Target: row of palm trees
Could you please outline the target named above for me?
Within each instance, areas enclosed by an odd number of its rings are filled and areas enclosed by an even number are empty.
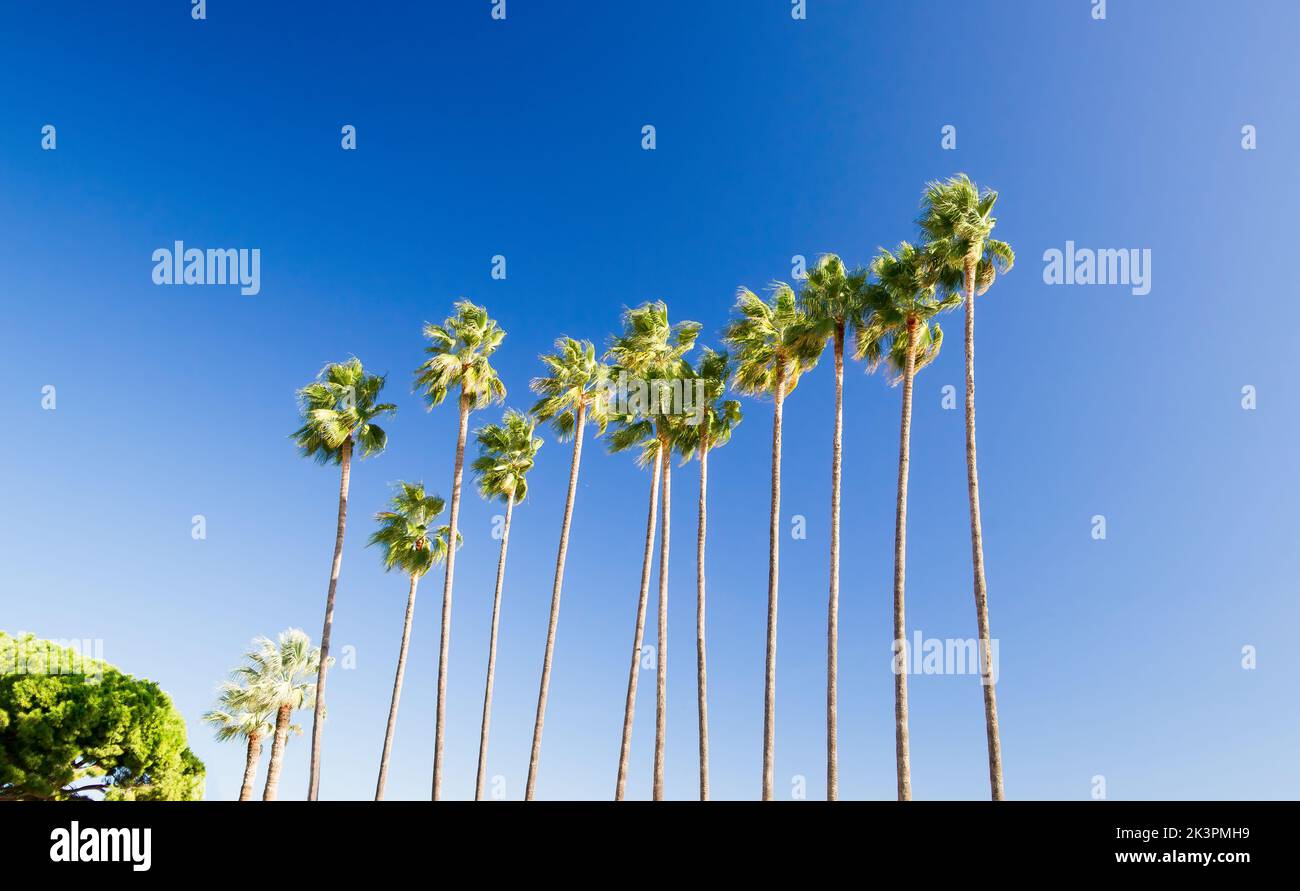
[[[506,503],[494,598],[475,797],[483,796],[501,598],[512,508],[527,495],[527,477],[542,442],[535,434],[536,423],[548,423],[561,441],[572,441],[570,476],[560,535],[525,796],[534,798],[569,539],[585,430],[593,424],[612,452],[631,452],[650,473],[646,530],[615,794],[624,798],[656,533],[659,537],[654,799],[664,795],[667,613],[672,457],[699,461],[696,628],[700,799],[709,798],[705,562],[709,452],[726,444],[742,417],[740,404],[727,391],[773,399],[772,452],[762,798],[774,797],[776,632],[778,610],[782,423],[784,402],[830,344],[835,367],[827,653],[827,799],[838,797],[837,680],[840,514],[844,358],[847,350],[873,370],[884,364],[902,389],[894,570],[895,710],[898,798],[911,798],[904,612],[907,493],[914,375],[937,357],[944,335],[934,317],[961,304],[965,306],[966,448],[973,567],[992,798],[1003,798],[1002,769],[991,661],[975,447],[973,352],[974,300],[1015,262],[1010,246],[992,237],[996,196],[960,175],[927,185],[918,222],[922,238],[879,253],[866,268],[849,269],[834,253],[822,256],[798,289],[777,282],[766,299],[743,287],[722,340],[729,351],[704,350],[697,364],[688,361],[702,328],[697,322],[671,322],[664,302],[652,302],[624,312],[622,329],[601,358],[592,342],[561,337],[530,388],[540,397],[528,414],[508,410],[501,423],[475,432],[480,454],[471,466],[481,495]],[[418,581],[436,562],[444,565],[432,798],[441,798],[448,650],[461,491],[470,412],[504,400],[505,388],[490,360],[506,335],[483,308],[462,300],[443,325],[425,325],[428,357],[415,372],[416,387],[433,409],[455,394],[459,417],[448,524],[436,526],[445,502],[416,483],[401,483],[370,542],[383,547],[385,565],[409,575],[408,601],[376,793],[383,798]],[[356,358],[327,366],[300,394],[303,424],[293,435],[303,455],[341,467],[336,539],[312,700],[314,711],[309,799],[317,798],[330,635],[345,531],[351,459],[382,452],[388,437],[375,421],[396,407],[378,400],[386,378],[366,373]],[[612,395],[615,380],[647,383],[651,405],[632,410]],[[704,395],[703,405],[688,413],[667,398],[685,383]]]

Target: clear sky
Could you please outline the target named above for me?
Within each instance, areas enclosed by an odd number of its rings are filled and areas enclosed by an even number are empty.
[[[215,742],[198,719],[252,637],[297,625],[318,638],[336,518],[337,473],[295,456],[295,393],[325,362],[358,355],[400,406],[385,454],[356,466],[333,641],[355,648],[357,667],[330,674],[321,797],[372,796],[407,588],[364,543],[395,479],[419,480],[449,495],[456,424],[450,403],[429,413],[410,389],[424,321],[440,321],[461,295],[487,305],[509,334],[496,359],[514,407],[527,408],[538,354],[562,333],[606,343],[623,307],[661,298],[716,346],[737,287],[790,277],[792,256],[838,251],[852,264],[910,237],[923,183],[961,170],[1001,192],[998,233],[1016,248],[1019,264],[980,301],[977,330],[979,449],[992,629],[1000,644],[999,700],[1008,797],[1088,799],[1101,775],[1110,799],[1298,797],[1297,622],[1297,311],[1292,264],[1297,152],[1295,4],[1110,0],[1106,21],[1093,20],[1090,0],[809,1],[801,22],[785,0],[586,3],[509,0],[506,21],[493,21],[490,2],[276,4],[211,0],[202,23],[174,2],[20,4],[0,28],[0,337],[11,375],[0,395],[10,426],[0,519],[0,627],[50,638],[101,638],[107,661],[161,683],[183,711],[213,799],[236,796],[243,748]],[[589,439],[576,508],[538,788],[539,798],[609,798],[613,794],[644,526],[646,473]],[[894,797],[890,607],[899,389],[851,364],[846,377],[840,692],[841,797]],[[710,460],[710,702],[713,796],[752,799],[760,794],[770,403],[748,400],[736,438]],[[783,541],[777,702],[776,795],[825,796],[825,647],[832,373],[825,360],[786,405],[783,527],[805,516],[808,537]],[[961,385],[961,315],[949,315],[946,352],[918,377],[913,435],[907,604],[910,629],[939,640],[975,636],[961,412],[941,407],[943,385]],[[569,450],[548,440],[511,534],[489,765],[510,798],[522,798]],[[467,493],[453,611],[444,797],[472,797],[495,558],[491,507]],[[972,676],[911,677],[912,786],[918,799],[988,796],[981,689]],[[673,470],[667,795],[696,794],[694,607],[696,466]],[[388,797],[429,796],[441,575],[421,588]],[[151,252],[173,244],[261,249],[261,291],[153,285]],[[1045,285],[1043,253],[1066,243],[1152,251],[1150,294],[1123,287]],[[640,685],[629,797],[649,797],[654,723],[653,671]],[[290,742],[281,796],[305,797],[309,733]],[[342,125],[357,127],[357,151],[340,149]],[[57,149],[41,150],[43,125],[57,127]],[[657,127],[657,149],[640,148],[644,124]],[[495,254],[507,257],[507,280],[490,278]],[[193,515],[206,516],[207,539],[191,538]],[[43,386],[56,386],[57,409],[41,409]],[[1257,150],[1243,150],[1243,126],[1257,127]],[[956,150],[941,147],[943,126],[956,127]]]

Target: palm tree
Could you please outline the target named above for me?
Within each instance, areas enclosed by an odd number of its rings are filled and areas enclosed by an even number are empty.
[[[864,291],[870,312],[870,323],[858,331],[857,358],[868,358],[872,371],[884,360],[898,376],[892,383],[903,383],[896,510],[893,618],[894,622],[894,669],[897,791],[899,801],[911,800],[908,722],[905,593],[907,502],[913,386],[916,371],[933,361],[941,348],[943,333],[939,325],[929,321],[940,312],[954,307],[961,299],[955,291],[956,281],[933,267],[916,247],[905,242],[894,252],[882,249],[870,267],[875,279]]]
[[[727,384],[733,370],[728,354],[705,348],[695,378],[702,383],[702,404],[696,417],[687,420],[681,427],[675,443],[684,460],[697,456],[700,468],[700,482],[697,536],[697,599],[696,620],[700,801],[709,799],[706,636],[705,632],[706,606],[705,550],[707,525],[708,458],[710,451],[728,443],[735,427],[741,420],[741,410],[739,401],[725,399]]]
[[[838,617],[840,547],[841,460],[842,456],[844,352],[847,332],[859,330],[863,323],[865,271],[848,272],[840,257],[829,253],[823,255],[808,275],[801,293],[802,308],[807,317],[805,329],[800,334],[801,347],[820,353],[829,339],[833,349],[835,381],[835,401],[832,444],[830,570],[827,646],[827,800],[836,800],[838,795],[837,718]]]
[[[656,490],[662,486],[661,540],[659,574],[656,735],[652,795],[655,801],[663,798],[666,731],[667,610],[671,499],[670,465],[675,429],[681,418],[674,418],[675,407],[663,404],[672,397],[673,381],[685,377],[684,356],[693,346],[702,326],[695,322],[669,323],[667,305],[658,300],[624,312],[623,332],[612,341],[608,354],[622,386],[632,381],[637,391],[618,413],[618,428],[610,438],[610,451],[617,452],[637,448],[639,467],[654,463],[646,543],[625,711],[615,800],[624,799],[651,563],[657,505]]]
[[[385,571],[399,568],[409,576],[408,598],[388,719],[381,757],[375,800],[383,800],[405,669],[417,589],[420,578],[436,564],[446,559],[449,539],[449,526],[433,527],[434,521],[444,510],[444,499],[426,493],[422,483],[398,482],[389,510],[377,513],[374,518],[380,527],[370,536],[368,544],[383,546]]]
[[[289,732],[300,733],[301,729],[290,722],[294,711],[312,706],[316,699],[317,686],[309,679],[318,673],[322,657],[321,649],[311,646],[309,636],[299,629],[291,628],[279,634],[277,643],[261,636],[253,641],[253,649],[245,655],[247,664],[234,671],[235,678],[255,696],[261,704],[275,714],[274,735],[263,801],[276,801],[284,751]]]
[[[396,412],[396,405],[376,402],[385,382],[384,376],[366,374],[360,361],[354,357],[346,361],[325,366],[314,381],[298,391],[302,425],[292,436],[301,454],[323,464],[341,465],[341,472],[335,544],[327,593],[313,721],[308,798],[315,801],[318,796],[327,667],[333,662],[329,657],[334,606],[343,550],[352,455],[359,446],[362,458],[382,452],[386,446],[387,434],[375,421],[378,416]]]
[[[472,466],[480,493],[486,499],[505,500],[506,508],[496,580],[491,625],[489,652],[475,792],[475,800],[482,800],[486,769],[486,761],[497,644],[501,598],[513,507],[527,496],[527,475],[544,440],[534,436],[536,422],[517,410],[507,410],[500,425],[487,425],[475,433],[481,453]]]
[[[426,350],[430,357],[416,370],[416,387],[427,399],[430,409],[442,403],[451,390],[459,385],[459,416],[449,520],[451,538],[457,538],[461,489],[469,412],[504,400],[507,391],[489,360],[506,335],[484,308],[462,299],[454,305],[455,312],[440,326],[426,322],[423,334],[431,341]],[[455,557],[455,549],[451,549],[446,558],[440,637],[432,798],[440,800],[445,723],[446,684]]]
[[[1008,272],[1014,264],[1014,253],[1008,243],[989,237],[997,222],[992,213],[999,194],[991,189],[980,190],[964,173],[943,182],[931,182],[926,186],[919,223],[929,242],[927,249],[947,268],[960,271],[964,279],[965,307],[965,434],[974,588],[979,642],[992,800],[1004,799],[1003,775],[994,680],[991,670],[991,649],[981,523],[975,435],[974,372],[974,298],[988,290],[998,273]]]
[[[775,686],[776,632],[779,562],[780,471],[783,401],[795,388],[801,375],[817,363],[817,354],[802,344],[799,336],[806,327],[806,319],[789,284],[775,283],[771,301],[765,301],[747,288],[741,288],[737,295],[736,314],[727,327],[724,340],[735,350],[737,365],[733,384],[740,393],[758,395],[771,393],[774,400],[772,452],[767,625],[762,796],[764,800],[772,800],[774,781]]]
[[[541,397],[530,411],[540,421],[549,422],[560,441],[573,440],[573,450],[554,579],[548,628],[525,794],[526,800],[533,800],[537,778],[542,734],[549,687],[569,534],[575,500],[585,425],[590,422],[597,425],[599,435],[604,433],[608,422],[608,402],[607,397],[608,367],[597,359],[594,344],[564,336],[555,342],[556,353],[540,356],[550,375],[533,379],[529,387]]]
[[[251,801],[263,741],[267,735],[273,731],[270,709],[249,689],[228,681],[220,687],[218,693],[219,707],[202,715],[203,721],[214,726],[216,739],[223,742],[236,738],[243,738],[247,740],[246,762],[238,801]]]

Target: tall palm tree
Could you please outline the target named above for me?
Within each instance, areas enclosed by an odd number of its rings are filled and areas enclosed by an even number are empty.
[[[864,320],[864,285],[866,273],[860,270],[849,273],[839,255],[823,254],[808,275],[801,292],[801,304],[806,317],[806,325],[800,336],[802,347],[820,352],[829,340],[833,349],[835,385],[831,480],[830,571],[827,642],[827,800],[836,800],[838,795],[837,716],[838,629],[840,547],[841,462],[842,458],[844,353],[847,334],[860,329]]]
[[[375,800],[383,800],[404,675],[418,584],[420,579],[436,564],[446,560],[450,531],[448,526],[433,527],[434,522],[444,509],[444,499],[426,493],[422,483],[398,482],[388,510],[377,513],[374,518],[380,527],[370,536],[368,545],[382,545],[385,570],[399,569],[409,576],[408,597],[395,677],[377,782]]]
[[[696,622],[697,664],[697,701],[698,713],[700,801],[709,799],[706,632],[706,586],[705,557],[707,526],[708,459],[711,451],[728,443],[735,427],[741,420],[741,407],[738,401],[724,398],[733,369],[728,354],[706,348],[693,378],[702,382],[703,402],[695,418],[686,420],[681,426],[675,443],[684,460],[698,458],[700,469],[700,482],[697,533],[697,599]]]
[[[203,721],[214,727],[216,739],[223,742],[236,738],[246,739],[246,763],[238,801],[247,801],[252,799],[257,767],[264,738],[275,729],[271,721],[271,710],[251,689],[227,681],[218,691],[218,707],[205,713],[202,717]]]
[[[292,712],[311,707],[316,700],[317,685],[309,679],[318,673],[323,658],[320,648],[313,647],[307,634],[299,629],[291,628],[279,634],[277,643],[261,636],[253,641],[253,649],[245,655],[247,664],[234,671],[236,680],[255,695],[261,703],[275,714],[274,735],[263,800],[276,801],[284,751],[289,733],[298,733],[302,730],[291,722]]]
[[[663,800],[666,727],[667,611],[671,500],[670,466],[675,430],[681,419],[673,416],[682,406],[671,406],[673,380],[685,377],[684,357],[693,347],[701,327],[697,322],[669,323],[667,305],[658,300],[624,312],[623,332],[612,341],[608,355],[621,382],[639,382],[637,393],[618,415],[618,427],[608,441],[612,452],[637,448],[640,467],[654,462],[652,486],[661,487],[659,595],[656,673],[657,687],[656,734],[652,788],[653,800]],[[616,800],[624,799],[641,648],[643,637],[657,504],[656,489],[652,488],[641,582],[616,787]]]
[[[929,321],[940,312],[954,307],[960,300],[955,281],[934,268],[917,248],[904,241],[895,252],[882,249],[870,268],[875,280],[864,290],[870,311],[870,324],[858,330],[857,358],[867,358],[873,370],[884,360],[897,375],[893,383],[903,383],[896,510],[893,620],[897,793],[899,801],[911,800],[908,718],[905,598],[907,503],[914,373],[937,357],[942,343],[943,329]]]
[[[585,425],[594,422],[600,435],[604,433],[608,422],[608,367],[597,358],[592,342],[563,337],[555,341],[555,353],[539,357],[549,371],[548,376],[533,378],[529,387],[541,397],[530,411],[540,421],[549,422],[560,441],[573,440],[570,472],[555,570],[548,628],[525,794],[526,801],[534,799],[539,763],[541,741],[549,687],[570,528],[575,500]]]
[[[459,387],[459,413],[449,520],[450,537],[457,539],[462,478],[469,412],[504,400],[507,391],[489,360],[504,338],[505,333],[484,309],[467,300],[455,303],[454,312],[441,326],[426,322],[423,334],[431,341],[425,352],[430,356],[416,371],[416,387],[427,399],[430,409],[440,404],[453,389]],[[441,791],[445,722],[446,683],[455,559],[455,549],[451,549],[446,558],[440,637],[432,798],[439,801]]]
[[[506,503],[506,507],[496,579],[492,614],[489,651],[475,792],[475,800],[482,800],[483,796],[501,600],[513,507],[527,497],[527,474],[534,465],[536,455],[544,440],[534,436],[536,422],[521,412],[508,409],[500,425],[487,425],[475,433],[481,453],[472,466],[480,494],[487,500],[501,499]]]
[[[315,801],[318,796],[327,668],[333,663],[329,656],[334,608],[343,549],[352,456],[359,447],[361,458],[382,452],[387,445],[387,434],[374,420],[380,416],[395,413],[395,404],[376,402],[387,378],[365,373],[361,362],[354,357],[346,361],[325,366],[314,381],[298,391],[302,425],[292,436],[301,454],[323,464],[337,464],[341,470],[335,544],[327,593],[313,720],[308,798]]]
[[[738,392],[755,395],[772,394],[774,401],[772,450],[767,629],[762,794],[763,800],[772,800],[774,784],[775,682],[776,634],[779,566],[779,544],[781,440],[784,400],[795,388],[801,375],[816,364],[818,354],[802,344],[800,335],[806,327],[806,317],[799,307],[794,291],[788,284],[775,283],[771,301],[765,301],[747,288],[741,288],[738,294],[734,317],[727,327],[724,339],[735,351],[737,366],[733,383]]]
[[[965,432],[974,593],[979,641],[992,800],[1004,799],[1003,775],[995,689],[991,666],[991,649],[981,523],[975,433],[974,334],[974,297],[987,291],[998,274],[1008,272],[1014,264],[1014,252],[1007,243],[990,237],[997,220],[991,215],[999,194],[991,189],[981,190],[963,173],[942,182],[930,182],[925,189],[919,223],[928,241],[927,249],[947,268],[960,271],[964,279],[965,335]]]

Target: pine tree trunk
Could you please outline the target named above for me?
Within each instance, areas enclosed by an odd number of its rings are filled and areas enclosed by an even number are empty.
[[[709,800],[707,688],[706,651],[706,582],[705,561],[707,524],[708,454],[709,447],[707,437],[700,445],[700,485],[697,542],[697,605],[696,620],[697,642],[697,691],[698,705],[700,801]]]
[[[502,536],[496,580],[491,623],[489,653],[482,720],[475,794],[475,801],[483,800],[486,769],[486,762],[498,636],[500,607],[509,536],[514,500],[512,495],[507,502],[507,509]]]
[[[278,708],[274,734],[263,797],[264,801],[277,801],[279,779],[281,773],[283,757],[289,730],[289,725],[292,709],[290,705],[283,705]]]
[[[768,599],[765,683],[763,761],[762,800],[769,801],[773,799],[774,783],[775,699],[777,611],[779,568],[781,442],[784,392],[784,368],[778,372],[774,395],[774,407],[772,451]]]
[[[663,456],[662,487],[662,501],[660,515],[660,550],[657,643],[657,671],[656,732],[653,769],[653,800],[662,802],[664,795],[664,770],[666,734],[667,621],[670,529],[671,483],[671,449],[666,441],[660,447]]]
[[[437,688],[434,765],[432,791],[432,800],[440,800],[445,729],[445,709],[453,585],[463,468],[470,402],[462,391],[459,406],[459,418],[450,509],[448,549],[445,567]]]
[[[399,704],[407,658],[419,577],[419,574],[411,574],[409,582],[409,590],[397,665],[377,783],[375,801],[383,800]]]
[[[316,686],[311,749],[308,799],[313,801],[318,799],[321,750],[325,704],[325,692],[335,599],[341,565],[345,532],[352,449],[352,441],[349,437],[341,447],[341,472],[336,534],[320,649],[320,661]]]
[[[895,660],[894,666],[896,759],[898,801],[910,801],[911,795],[907,686],[908,668],[905,613],[905,577],[907,498],[910,456],[910,433],[915,365],[915,352],[918,334],[915,320],[908,320],[908,350],[905,361],[901,417],[896,511],[893,615]]]
[[[620,802],[625,796],[636,693],[644,631],[658,505],[658,498],[661,473],[664,455],[656,455],[653,466],[645,544],[630,670],[619,760],[615,799]]]
[[[584,402],[578,406],[575,416],[575,431],[568,488],[557,557],[548,628],[526,787],[525,800],[533,801],[535,793],[545,712],[546,708],[561,598],[561,594],[571,521],[574,507],[583,441],[586,406]]]
[[[838,619],[840,547],[841,480],[843,413],[843,374],[844,330],[842,325],[837,327],[834,338],[835,398],[833,440],[832,444],[830,574],[828,615],[827,660],[827,801],[833,801],[838,799],[837,705],[838,649]]]
[[[984,700],[991,794],[993,800],[1004,800],[1003,774],[995,687],[991,669],[991,648],[983,549],[976,451],[974,360],[974,306],[976,282],[976,257],[967,258],[965,273],[966,296],[965,303],[965,414],[966,450],[974,586],[981,664],[981,679]]]
[[[238,801],[247,801],[252,799],[258,762],[262,746],[262,733],[252,733],[248,736],[246,764]]]

